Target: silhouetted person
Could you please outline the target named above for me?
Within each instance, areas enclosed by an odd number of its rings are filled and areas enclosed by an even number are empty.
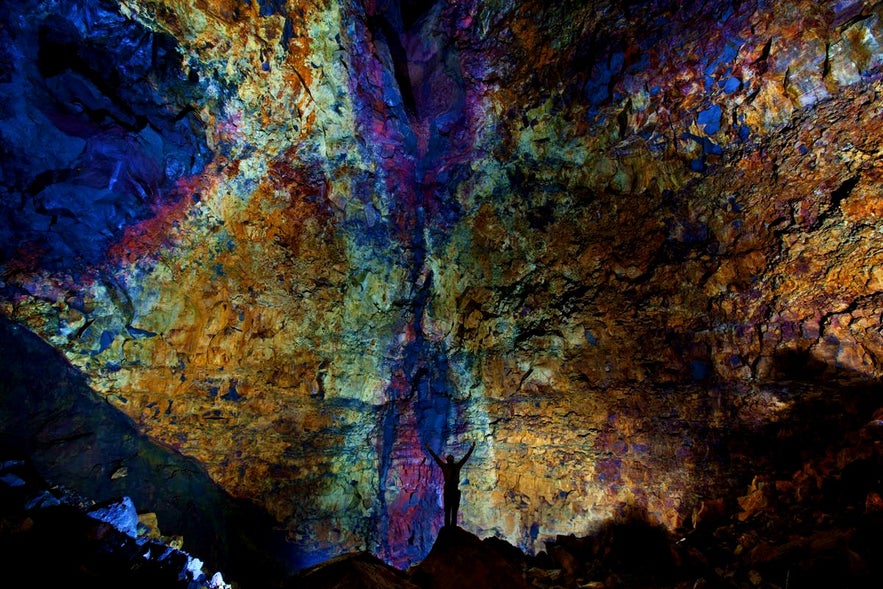
[[[455,461],[453,455],[448,455],[446,461],[442,461],[438,455],[427,444],[426,448],[442,470],[444,481],[443,493],[444,515],[445,527],[452,526],[456,526],[459,503],[461,493],[458,487],[460,471],[462,467],[471,455],[475,447],[475,443],[472,442],[471,447],[463,458],[459,461]]]

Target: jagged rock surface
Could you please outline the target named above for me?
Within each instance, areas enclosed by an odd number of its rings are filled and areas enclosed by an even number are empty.
[[[2,540],[22,551],[20,559],[10,557],[9,562],[31,563],[58,559],[58,574],[80,574],[72,569],[77,559],[40,550],[67,543],[105,563],[102,553],[112,548],[113,538],[81,547],[73,529],[66,531],[65,522],[88,521],[76,508],[96,503],[103,504],[128,496],[142,512],[153,514],[154,528],[162,531],[168,541],[203,560],[208,568],[221,571],[244,588],[279,587],[286,576],[296,570],[297,553],[275,526],[274,520],[251,502],[234,499],[216,485],[197,462],[153,441],[136,430],[134,423],[92,392],[82,375],[55,350],[23,328],[0,317],[0,433],[0,448],[11,451],[10,460],[23,462],[23,473],[10,472],[26,484],[10,486],[10,499],[2,503],[15,523],[2,529]],[[45,493],[53,505],[57,500],[56,487],[77,500],[59,510],[68,516],[55,523],[51,514],[30,515],[25,507],[32,503],[35,509],[44,505],[38,498]],[[122,554],[108,556],[117,568],[128,563],[140,569],[144,552],[126,540]],[[44,523],[32,544],[23,543],[20,523],[30,518]],[[130,560],[133,549],[139,558]],[[98,555],[90,555],[90,548],[97,550]],[[109,568],[101,573],[107,579]],[[23,569],[25,576],[34,571]]]
[[[98,505],[45,482],[29,461],[15,449],[1,447],[0,455],[0,551],[2,555],[4,584],[11,586],[67,586],[84,584],[95,588],[129,587],[133,588],[230,589],[220,574],[206,574],[200,561],[189,554],[173,547],[174,540],[152,535],[132,521],[123,526],[121,517],[110,517],[106,512],[135,508],[130,499],[106,505]]]
[[[531,553],[559,535],[581,534],[632,504],[671,530],[690,524],[705,499],[734,496],[766,465],[771,442],[763,434],[816,408],[821,384],[842,386],[830,428],[844,428],[858,387],[878,383],[883,369],[880,126],[883,7],[875,2],[479,2],[231,1],[137,0],[57,3],[34,0],[3,7],[1,94],[11,107],[2,121],[2,313],[59,349],[97,392],[151,437],[202,464],[214,482],[235,496],[259,502],[297,548],[298,566],[347,550],[367,550],[401,567],[427,555],[440,524],[438,478],[422,448],[479,441],[465,474],[463,522],[479,536],[498,536]]]

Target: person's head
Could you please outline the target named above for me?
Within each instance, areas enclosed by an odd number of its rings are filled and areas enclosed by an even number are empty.
[[[454,461],[454,456],[449,454],[446,458],[447,462],[449,463],[453,463]]]

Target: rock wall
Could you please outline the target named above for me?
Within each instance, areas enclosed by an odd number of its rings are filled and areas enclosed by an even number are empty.
[[[365,548],[400,566],[416,561],[428,552],[441,521],[438,473],[422,446],[463,454],[470,439],[478,446],[464,470],[462,526],[483,536],[496,535],[530,551],[558,534],[581,533],[623,509],[639,507],[670,528],[688,524],[699,499],[733,492],[752,457],[728,452],[732,440],[799,409],[804,387],[788,383],[876,382],[882,371],[883,260],[879,152],[883,6],[867,1],[634,2],[314,1],[143,0],[55,2],[32,0],[4,10],[2,96],[12,105],[0,127],[3,150],[2,311],[62,351],[104,397],[153,438],[198,461],[224,490],[264,506],[300,549],[320,555]]]

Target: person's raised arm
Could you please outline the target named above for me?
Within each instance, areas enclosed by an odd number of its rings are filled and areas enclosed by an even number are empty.
[[[459,465],[462,466],[469,458],[472,454],[475,448],[475,442],[473,441],[470,448],[464,457],[459,461]]]
[[[425,446],[428,451],[431,455],[432,457],[439,466],[443,466],[443,462],[440,458],[431,448],[428,444],[425,444]]]

